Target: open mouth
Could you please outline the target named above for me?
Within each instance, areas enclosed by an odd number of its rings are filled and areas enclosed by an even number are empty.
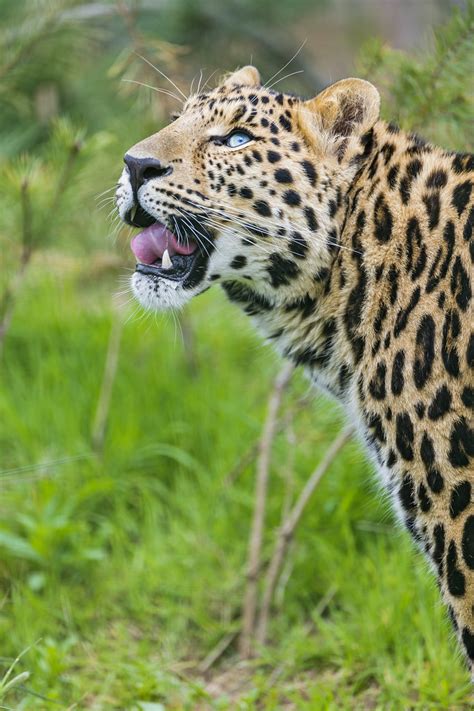
[[[202,227],[198,232],[191,221],[195,221],[195,216],[184,219],[173,217],[171,221],[175,231],[171,231],[168,227],[147,215],[151,223],[147,226],[132,239],[131,248],[137,260],[136,271],[147,276],[179,282],[184,288],[190,288],[198,284],[204,277],[212,245],[208,235],[202,235]],[[195,236],[203,236],[206,240],[206,249],[199,243]]]

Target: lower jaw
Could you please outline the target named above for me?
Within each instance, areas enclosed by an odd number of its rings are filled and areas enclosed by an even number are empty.
[[[177,286],[179,285],[184,289],[190,289],[196,287],[204,278],[206,273],[209,256],[199,251],[189,256],[177,255],[172,256],[173,267],[169,269],[164,269],[158,264],[146,264],[138,263],[136,266],[136,272],[152,278],[154,280],[165,280],[175,282]]]

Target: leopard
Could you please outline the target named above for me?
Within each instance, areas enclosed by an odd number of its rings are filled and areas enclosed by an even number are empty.
[[[380,118],[380,92],[368,81],[354,77],[335,82],[309,100],[265,86],[256,67],[246,66],[222,77],[217,86],[186,98],[181,112],[165,127],[129,148],[115,194],[120,219],[141,231],[130,242],[137,263],[130,286],[141,305],[148,310],[178,309],[217,283],[230,301],[251,318],[260,334],[282,357],[303,368],[311,383],[339,403],[362,443],[400,523],[405,527],[433,570],[471,674],[474,680],[474,429],[474,341],[472,295],[474,200],[474,155],[445,150]]]

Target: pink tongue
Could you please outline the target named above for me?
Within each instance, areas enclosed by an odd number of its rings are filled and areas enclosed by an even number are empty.
[[[174,234],[161,224],[156,222],[139,233],[131,240],[131,248],[135,256],[140,263],[147,264],[152,264],[162,257],[165,250],[168,249],[169,255],[172,256],[176,254],[184,255],[188,255],[192,253],[197,249],[197,245],[195,241],[188,238],[187,245],[179,244]]]

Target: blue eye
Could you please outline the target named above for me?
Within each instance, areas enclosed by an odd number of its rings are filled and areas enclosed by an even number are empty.
[[[226,146],[232,148],[236,148],[246,144],[252,140],[252,136],[247,133],[243,131],[236,131],[231,133],[224,142]]]

